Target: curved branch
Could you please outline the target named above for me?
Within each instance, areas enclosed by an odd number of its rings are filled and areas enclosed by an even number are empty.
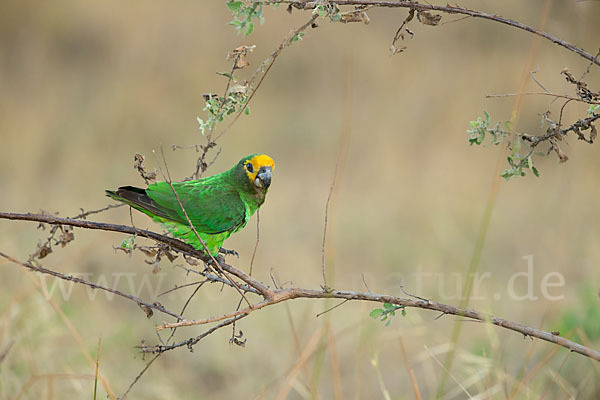
[[[370,293],[334,290],[330,291],[297,288],[273,290],[261,282],[251,277],[242,271],[224,262],[220,266],[258,291],[263,296],[264,301],[240,311],[234,313],[199,321],[182,320],[179,324],[164,325],[157,328],[196,325],[224,320],[230,320],[238,316],[245,316],[255,310],[259,309],[285,301],[301,298],[333,298],[395,304],[400,306],[425,309],[439,312],[443,314],[459,316],[473,320],[488,323],[558,345],[600,362],[600,352],[549,332],[543,331],[470,309],[464,309],[424,299],[417,298],[413,299]],[[168,245],[175,250],[195,257],[210,264],[210,257],[194,249],[190,245],[175,239],[149,231],[137,229],[127,226],[57,217],[50,215],[9,213],[0,212],[0,219],[22,220],[46,223],[57,225],[67,225],[89,229],[95,229],[132,234],[149,238]]]
[[[437,11],[452,14],[460,14],[492,21],[507,25],[534,34],[565,48],[570,51],[575,53],[596,65],[600,67],[600,59],[585,51],[553,35],[514,20],[497,15],[455,6],[442,6],[405,1],[373,0],[342,0],[333,2],[340,6],[348,5],[353,6],[367,6],[397,8],[406,8],[424,11]],[[300,0],[285,0],[277,3],[290,4],[297,8],[304,9],[312,9],[316,7],[317,2],[307,2]],[[276,1],[264,1],[263,4],[272,4]]]

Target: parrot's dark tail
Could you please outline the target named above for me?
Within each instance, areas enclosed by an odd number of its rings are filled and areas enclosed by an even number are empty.
[[[161,210],[159,205],[147,195],[145,189],[129,186],[118,187],[117,191],[106,190],[105,192],[107,196],[117,201],[123,202],[140,211],[143,212],[152,217],[157,216],[164,217],[168,217],[166,213],[162,210]]]

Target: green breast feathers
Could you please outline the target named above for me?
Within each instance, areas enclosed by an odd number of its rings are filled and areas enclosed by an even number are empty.
[[[202,179],[183,182],[174,182],[172,190],[167,182],[157,182],[149,185],[146,189],[129,186],[120,187],[115,191],[106,190],[106,195],[116,200],[124,203],[146,214],[162,225],[174,236],[203,251],[204,247],[191,228],[177,199],[173,192],[174,189],[193,226],[211,254],[217,256],[224,240],[244,227],[250,218],[263,203],[271,181],[271,174],[274,168],[274,161],[267,155],[253,154],[242,159],[231,169],[222,173]]]

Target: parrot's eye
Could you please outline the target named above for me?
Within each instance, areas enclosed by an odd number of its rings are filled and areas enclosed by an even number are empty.
[[[246,169],[251,173],[255,172],[254,171],[253,166],[251,163],[247,163],[246,165]]]

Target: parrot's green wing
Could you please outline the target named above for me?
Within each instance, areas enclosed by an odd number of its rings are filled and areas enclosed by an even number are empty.
[[[243,227],[247,221],[246,206],[233,186],[224,183],[217,185],[207,185],[197,181],[193,182],[173,183],[174,188],[192,223],[198,232],[209,234],[216,234],[226,232],[234,232]],[[158,211],[157,216],[186,225],[189,225],[171,188],[167,182],[158,182],[148,186],[146,193]]]

